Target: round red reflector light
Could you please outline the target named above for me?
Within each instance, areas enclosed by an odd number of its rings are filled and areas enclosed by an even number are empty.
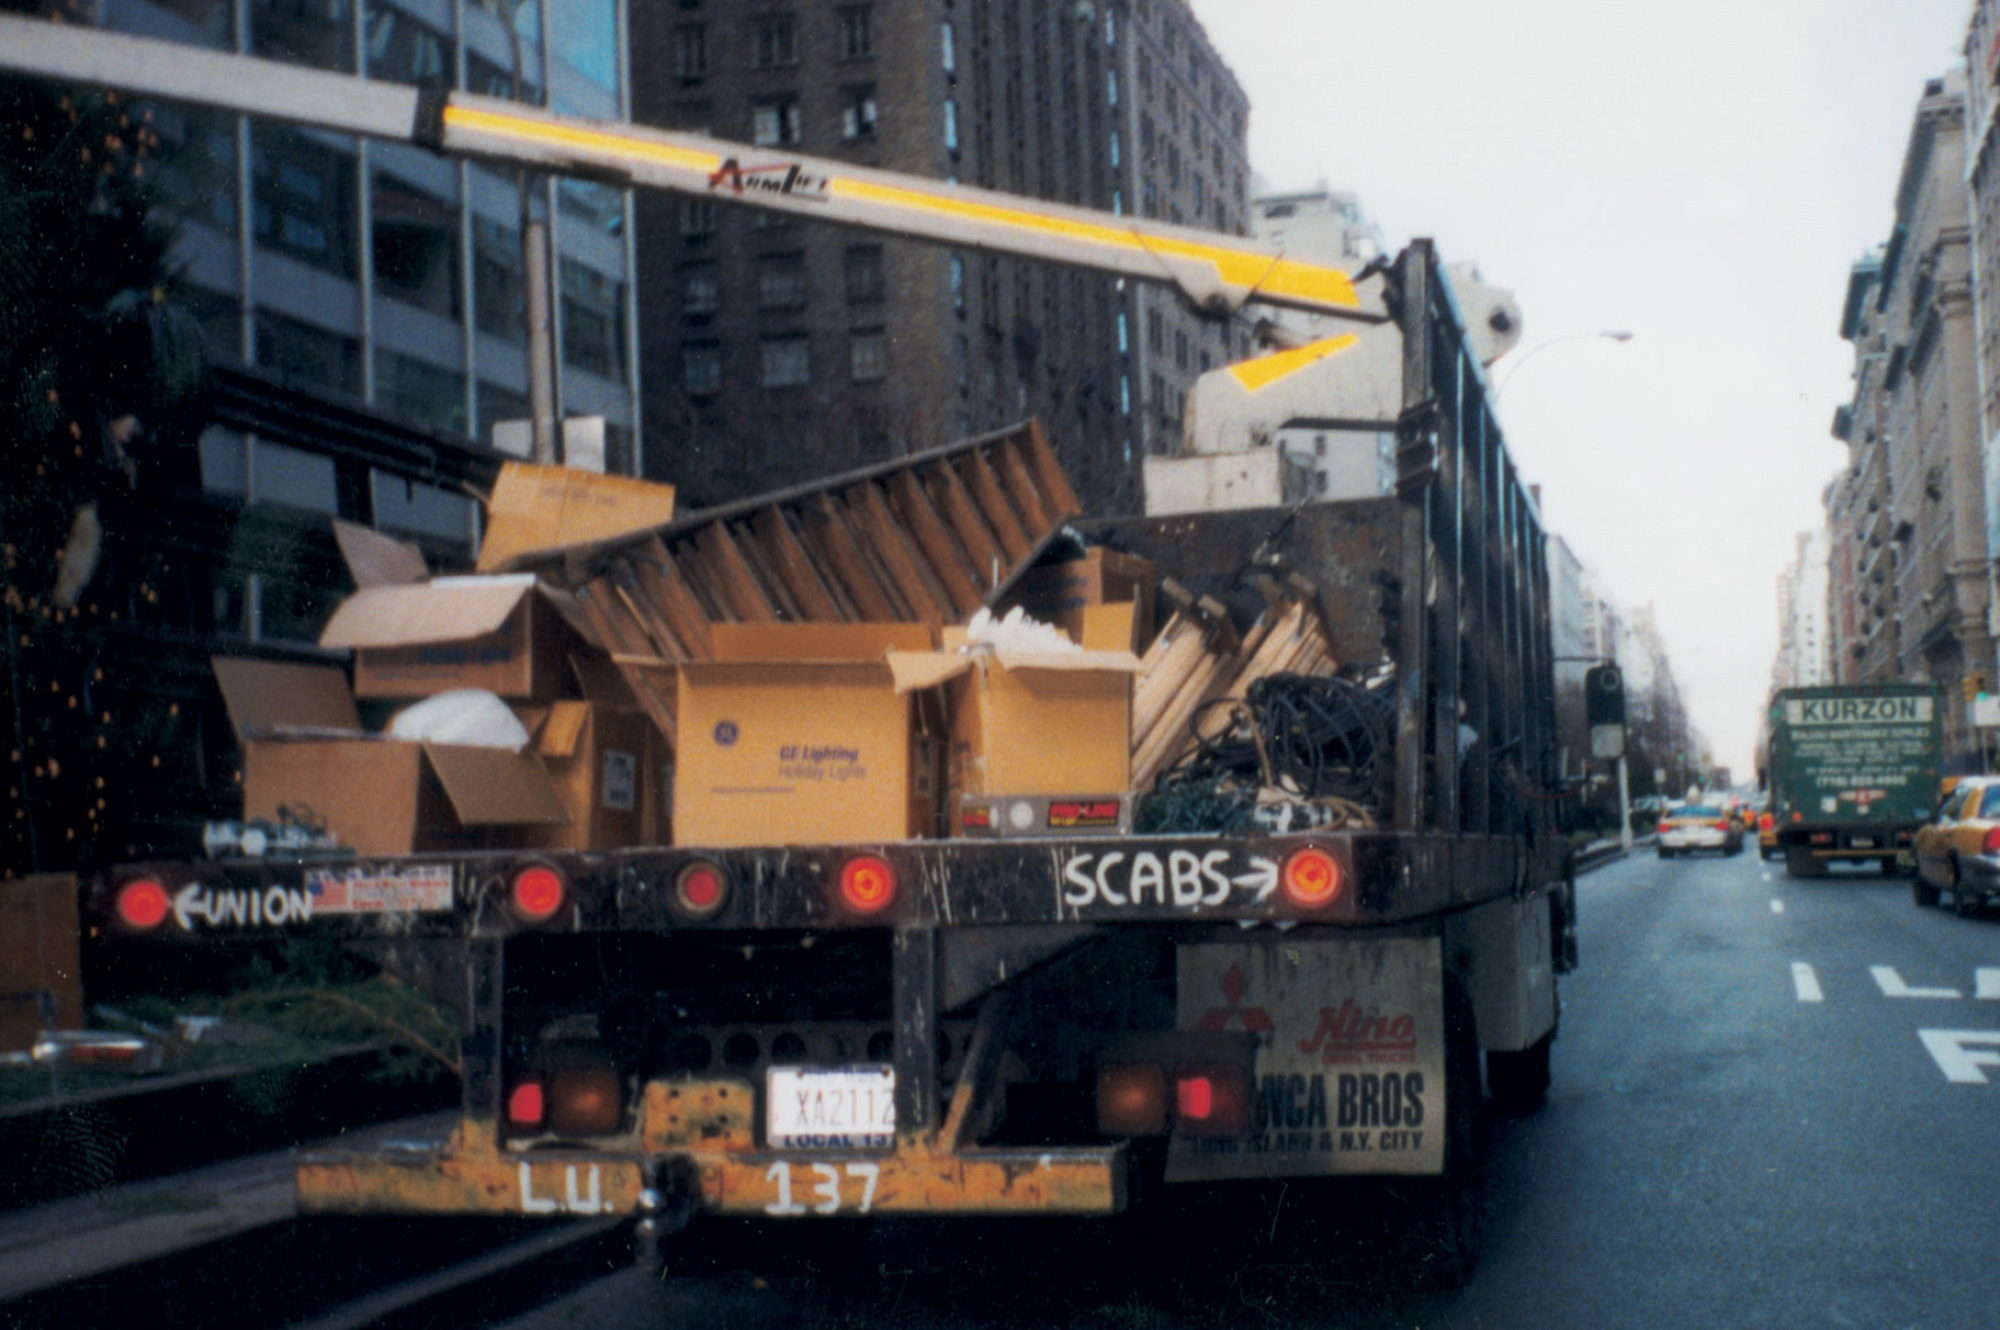
[[[675,889],[676,901],[684,912],[699,916],[716,914],[726,901],[727,883],[721,869],[713,863],[698,862],[682,868],[676,880]]]
[[[1307,909],[1319,909],[1331,904],[1339,894],[1343,884],[1342,873],[1338,862],[1330,852],[1318,846],[1307,846],[1294,852],[1284,863],[1281,880],[1285,895],[1296,906]]]
[[[120,921],[129,927],[137,929],[151,929],[163,923],[172,905],[169,896],[162,883],[149,879],[138,879],[120,886],[115,899],[115,910]]]
[[[841,901],[851,912],[864,915],[872,915],[888,907],[895,899],[896,883],[893,868],[885,859],[871,855],[862,855],[848,860],[842,867],[839,880],[839,893]]]
[[[514,912],[525,921],[535,923],[546,922],[562,909],[566,895],[566,885],[561,875],[548,867],[534,866],[522,870],[514,878],[511,885],[511,901]]]
[[[542,1124],[545,1112],[545,1097],[542,1085],[535,1081],[523,1081],[512,1088],[507,1099],[507,1120],[513,1126],[532,1127]]]

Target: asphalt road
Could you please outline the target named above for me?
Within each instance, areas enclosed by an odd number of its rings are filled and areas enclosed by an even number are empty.
[[[1990,1327],[2000,1323],[2000,1267],[1983,1250],[2000,1221],[2000,922],[1914,907],[1907,882],[1865,871],[1795,882],[1752,850],[1732,859],[1632,857],[1581,882],[1582,968],[1563,982],[1564,1016],[1550,1101],[1536,1116],[1487,1124],[1487,1253],[1471,1284],[1457,1293],[1422,1293],[1399,1276],[1408,1254],[1364,1220],[1336,1229],[1305,1256],[1268,1244],[1287,1212],[1271,1199],[1147,1228],[881,1227],[841,1240],[775,1226],[690,1232],[657,1285],[625,1271],[514,1322],[524,1330],[574,1326],[910,1326],[1095,1325],[1133,1329],[1254,1325],[1544,1330],[1548,1327]]]

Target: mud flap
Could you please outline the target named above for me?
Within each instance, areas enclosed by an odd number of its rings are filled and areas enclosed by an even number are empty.
[[[1184,1030],[1249,1031],[1259,1036],[1255,1056],[1252,1131],[1242,1139],[1202,1140],[1173,1136],[1165,1172],[1168,1183],[1338,1175],[1438,1175],[1446,1169],[1448,1111],[1441,950],[1438,938],[1292,940],[1276,936],[1245,942],[1188,945],[1178,950],[1178,1025]],[[1476,1104],[1478,1077],[1475,1044],[1472,1090]]]

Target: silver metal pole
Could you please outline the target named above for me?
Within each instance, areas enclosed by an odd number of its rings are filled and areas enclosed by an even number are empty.
[[[1627,759],[1622,755],[1617,762],[1620,822],[1620,843],[1623,850],[1628,853],[1633,849],[1634,843],[1630,814],[1630,803]]]

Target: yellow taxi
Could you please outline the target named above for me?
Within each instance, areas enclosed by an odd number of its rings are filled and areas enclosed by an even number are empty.
[[[1914,899],[1919,906],[1936,906],[1942,891],[1951,892],[1956,912],[1969,915],[1979,910],[1993,894],[2000,893],[2000,776],[1960,778],[1941,804],[1937,817],[1917,830],[1913,841],[1918,873],[1913,884]]]

